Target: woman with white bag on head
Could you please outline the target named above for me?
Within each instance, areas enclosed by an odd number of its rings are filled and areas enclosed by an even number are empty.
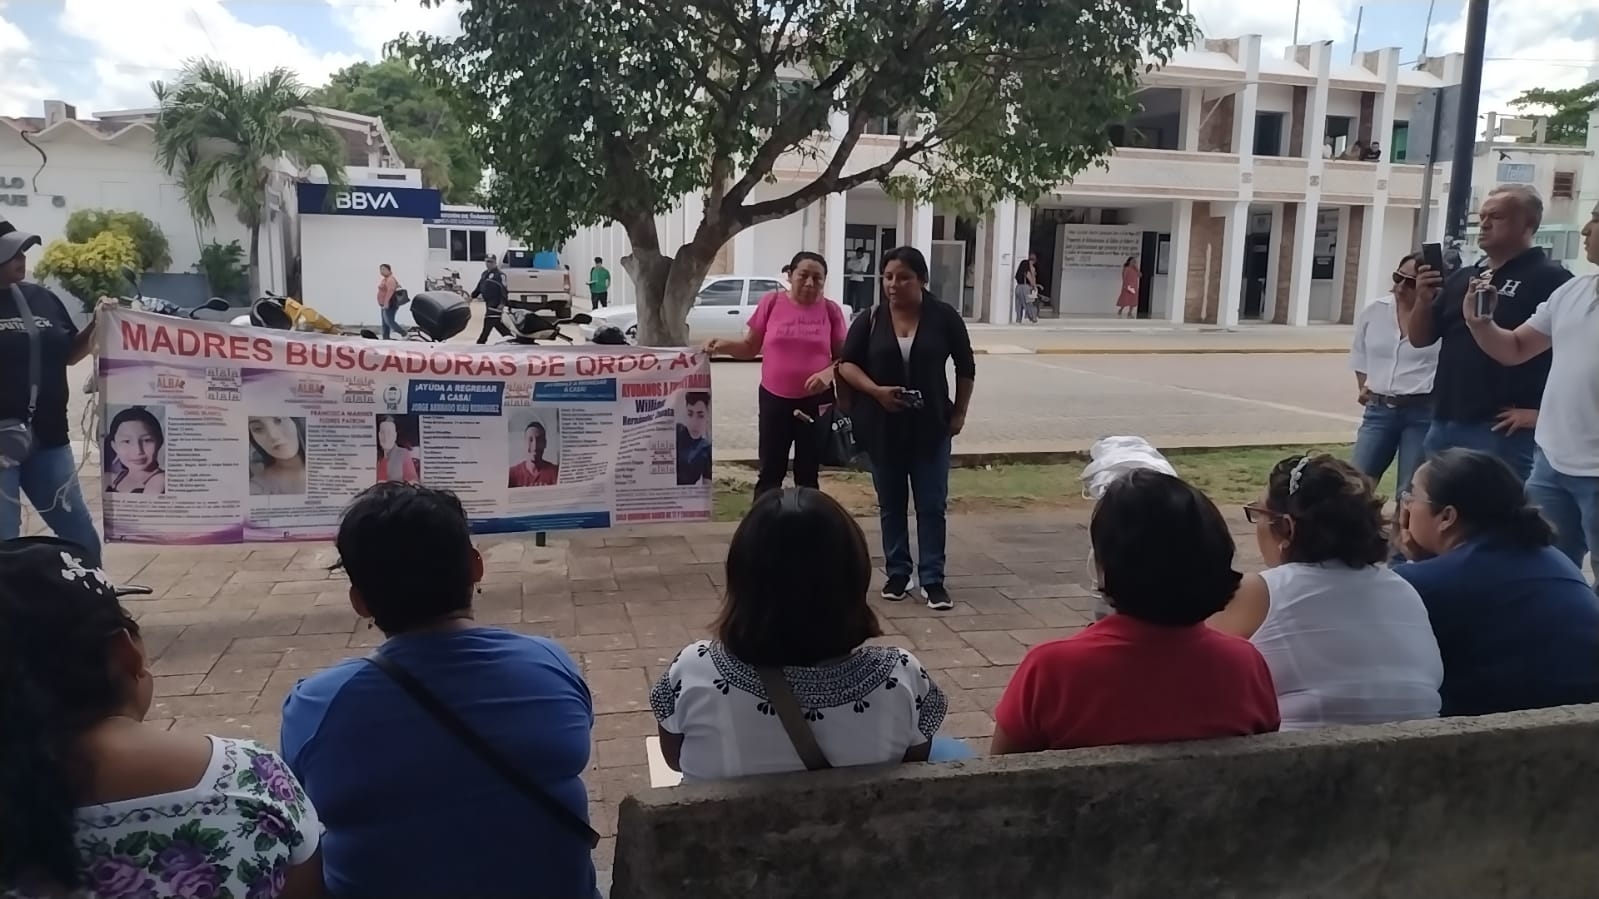
[[[1164,456],[1143,438],[1134,436],[1110,436],[1099,439],[1090,450],[1091,460],[1082,473],[1084,497],[1098,502],[1112,483],[1129,473],[1138,470],[1151,470],[1175,476],[1175,469]],[[1096,605],[1095,620],[1103,619],[1112,613],[1112,609],[1102,596]],[[1087,566],[1091,576],[1098,577],[1091,546]]]

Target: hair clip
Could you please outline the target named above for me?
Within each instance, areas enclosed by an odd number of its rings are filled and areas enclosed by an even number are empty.
[[[1293,496],[1300,488],[1303,474],[1311,460],[1311,456],[1307,454],[1300,459],[1291,472],[1289,480],[1288,494]]]

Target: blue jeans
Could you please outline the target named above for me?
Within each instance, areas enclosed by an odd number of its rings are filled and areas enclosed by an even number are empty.
[[[1507,436],[1492,430],[1493,421],[1461,422],[1434,419],[1427,434],[1424,446],[1425,455],[1429,457],[1454,447],[1481,451],[1500,457],[1524,482],[1531,473],[1535,448],[1534,433],[1530,428]]]
[[[101,542],[78,480],[76,462],[70,445],[36,450],[19,466],[0,469],[0,539],[15,539],[21,535],[21,500],[23,493],[48,526],[59,538],[82,546],[86,554],[84,561],[96,567],[101,566]]]
[[[918,557],[916,568],[917,581],[923,587],[941,585],[944,579],[946,536],[946,516],[951,446],[947,436],[938,447],[919,448],[920,453],[907,458],[874,458],[872,475],[878,503],[886,572],[889,578],[913,575],[907,503],[914,496],[916,510]]]
[[[933,762],[942,762],[961,761],[976,758],[976,754],[962,741],[955,738],[940,735],[933,738],[928,761]]]
[[[1424,404],[1397,408],[1372,402],[1366,406],[1353,452],[1352,465],[1375,481],[1379,482],[1397,456],[1397,489],[1401,491],[1409,486],[1412,475],[1423,459],[1423,446],[1432,422],[1430,405]]]
[[[1535,456],[1532,472],[1526,484],[1527,495],[1556,530],[1556,547],[1580,568],[1586,555],[1591,551],[1599,552],[1599,477],[1584,477],[1561,474],[1551,466],[1542,451],[1538,450]],[[1599,574],[1599,557],[1592,565]]]
[[[388,340],[392,333],[404,337],[404,331],[398,321],[396,316],[398,304],[392,301],[381,307],[381,337]]]

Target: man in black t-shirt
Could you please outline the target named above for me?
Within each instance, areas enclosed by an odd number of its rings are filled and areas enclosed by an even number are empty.
[[[484,257],[485,267],[476,286],[470,296],[474,299],[483,298],[485,305],[485,316],[482,329],[476,343],[481,345],[486,343],[491,333],[497,330],[502,336],[513,337],[514,333],[503,324],[504,305],[507,298],[507,288],[504,272],[499,269],[496,258],[491,255]]]
[[[27,273],[26,251],[42,242],[37,236],[20,231],[0,218],[0,420],[25,421],[32,435],[31,448],[21,459],[0,459],[0,539],[13,539],[20,535],[23,494],[57,535],[84,548],[83,562],[98,568],[101,563],[100,541],[78,481],[76,461],[69,441],[67,368],[90,354],[94,327],[92,320],[80,330],[54,292],[24,279]],[[24,314],[31,316],[37,332],[38,378],[34,382],[29,362],[34,346]],[[21,291],[26,310],[20,309],[11,288]]]
[[[1410,343],[1420,348],[1442,340],[1433,392],[1433,422],[1423,447],[1427,456],[1455,447],[1480,450],[1499,456],[1525,481],[1531,470],[1535,448],[1533,435],[1552,356],[1546,352],[1518,366],[1501,366],[1482,350],[1466,326],[1463,307],[1471,281],[1486,275],[1499,292],[1493,319],[1501,327],[1511,331],[1527,320],[1541,303],[1573,276],[1532,242],[1541,221],[1544,206],[1535,189],[1524,185],[1506,185],[1492,190],[1481,207],[1478,244],[1485,257],[1475,265],[1461,267],[1445,275],[1423,265],[1418,268],[1416,300],[1399,305]]]

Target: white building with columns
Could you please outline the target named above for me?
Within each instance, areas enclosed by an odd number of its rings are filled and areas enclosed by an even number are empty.
[[[974,218],[930,205],[897,201],[877,186],[863,186],[742,232],[720,253],[711,273],[775,276],[796,250],[821,251],[831,262],[830,294],[847,301],[852,291],[876,292],[874,276],[882,251],[906,243],[924,250],[933,271],[931,289],[973,321],[1007,324],[1013,320],[1012,285],[1018,262],[1030,253],[1038,257],[1047,318],[1070,320],[1112,316],[1124,262],[1131,257],[1141,268],[1140,317],[1178,324],[1350,322],[1358,306],[1388,289],[1392,266],[1424,238],[1415,233],[1424,172],[1407,136],[1410,111],[1423,91],[1459,81],[1459,54],[1405,66],[1394,48],[1365,52],[1354,65],[1335,62],[1329,42],[1289,47],[1280,59],[1263,55],[1258,34],[1229,39],[1209,39],[1146,76],[1138,114],[1110,127],[1118,148],[1102,168],[1090,168],[1029,205],[1008,200]],[[563,260],[575,265],[598,255],[613,265],[629,248],[620,226],[586,229],[565,246]],[[784,195],[813,176],[817,162],[797,152],[782,160],[751,201]],[[691,198],[658,221],[663,247],[676,248],[695,233],[703,204]],[[897,135],[865,134],[848,169],[856,171],[893,150]],[[1434,209],[1447,197],[1449,171],[1446,163],[1434,170]],[[631,303],[634,287],[624,275],[612,286],[612,304]],[[1355,142],[1377,145],[1378,157],[1361,159]],[[1442,214],[1433,213],[1428,228],[1441,235]],[[866,265],[867,275],[851,278],[850,263]]]

